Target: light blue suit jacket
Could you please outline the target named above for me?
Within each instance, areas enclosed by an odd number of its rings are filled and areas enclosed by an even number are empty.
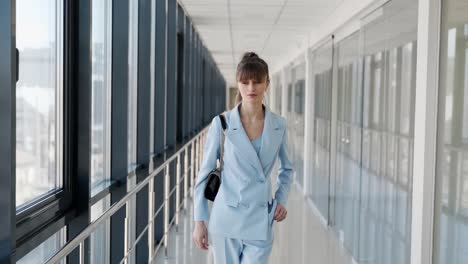
[[[234,238],[256,240],[264,240],[271,239],[271,228],[274,212],[268,212],[268,205],[272,197],[272,189],[270,175],[275,162],[278,156],[280,160],[279,174],[277,181],[278,188],[273,196],[276,202],[286,207],[291,182],[294,171],[290,158],[287,138],[286,119],[272,112],[266,106],[260,152],[257,154],[248,137],[241,122],[238,108],[241,102],[231,110],[224,113],[227,123],[227,129],[225,130],[224,161],[221,176],[221,185],[211,209],[211,214],[209,218],[208,200],[203,196],[209,173],[216,168],[217,162],[220,152],[220,145],[222,129],[221,123],[217,115],[212,121],[208,131],[204,151],[204,158],[196,179],[194,190],[194,221],[209,220],[208,230],[212,233]]]

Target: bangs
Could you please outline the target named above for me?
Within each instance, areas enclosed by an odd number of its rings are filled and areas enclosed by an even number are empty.
[[[246,82],[250,80],[253,80],[257,82],[262,82],[265,80],[267,73],[264,67],[264,66],[259,63],[253,62],[249,62],[247,63],[242,65],[242,66],[238,71],[237,81],[242,82]]]

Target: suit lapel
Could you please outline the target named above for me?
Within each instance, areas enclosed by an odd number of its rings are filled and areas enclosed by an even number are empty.
[[[230,117],[228,130],[226,132],[226,136],[231,142],[234,147],[239,153],[241,155],[245,156],[246,160],[248,160],[250,164],[260,172],[263,172],[263,170],[258,156],[247,135],[243,127],[240,117],[238,109],[240,102],[230,112]]]
[[[268,107],[266,107],[265,116],[264,126],[262,135],[262,139],[260,153],[259,155],[263,170],[276,156],[278,148],[282,141],[282,137],[285,130],[275,122],[274,117]]]
[[[240,103],[239,103],[229,112],[229,125],[226,131],[226,136],[231,142],[233,146],[238,152],[241,155],[258,171],[257,177],[261,180],[265,180],[264,170],[265,166],[269,164],[276,155],[279,144],[281,144],[284,129],[275,122],[274,117],[268,107],[265,108],[265,117],[262,135],[261,146],[259,156],[256,152],[243,127],[238,110]]]

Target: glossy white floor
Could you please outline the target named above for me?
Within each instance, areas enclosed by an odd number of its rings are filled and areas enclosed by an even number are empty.
[[[352,263],[350,256],[337,240],[334,234],[323,225],[315,214],[302,194],[293,183],[287,208],[288,210],[288,217],[282,222],[275,222],[275,240],[273,249],[270,259],[270,264],[284,263],[305,264],[345,264]],[[175,233],[175,226],[171,230],[169,241],[168,256],[164,257],[164,249],[159,251],[154,263],[187,264],[209,264],[213,263],[211,250],[205,251],[200,250],[192,243],[191,232],[193,227],[192,214],[192,204],[190,204],[189,209],[186,213],[182,213],[179,231]]]

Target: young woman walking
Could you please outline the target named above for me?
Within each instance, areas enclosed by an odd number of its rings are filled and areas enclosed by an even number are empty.
[[[209,173],[216,168],[223,131],[220,118],[216,116],[212,121],[207,134],[202,164],[197,176],[194,192],[194,216],[195,226],[192,237],[195,244],[202,249],[208,249],[208,236],[212,244],[215,263],[253,263],[258,264],[267,263],[273,245],[273,222],[285,220],[287,214],[286,205],[294,169],[288,153],[286,122],[284,118],[272,112],[262,101],[270,83],[267,63],[252,52],[246,52],[238,65],[236,76],[238,85],[237,106],[224,114],[227,126],[225,133],[223,165],[221,175],[221,184],[209,216],[208,200],[203,196]],[[276,192],[272,193],[270,174],[278,157],[280,161]],[[209,220],[208,229],[204,223]]]

